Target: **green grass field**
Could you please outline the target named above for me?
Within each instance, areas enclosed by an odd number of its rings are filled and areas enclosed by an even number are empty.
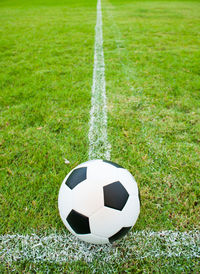
[[[200,201],[199,179],[200,103],[200,71],[199,67],[200,53],[200,1],[158,1],[102,0],[103,30],[108,118],[108,137],[111,144],[111,159],[128,169],[134,176],[139,186],[142,199],[141,213],[133,231],[154,230],[190,231],[199,230]],[[96,16],[96,1],[88,0],[63,0],[59,2],[54,0],[30,1],[3,0],[0,4],[0,105],[1,109],[0,170],[0,209],[1,215],[0,234],[28,234],[35,233],[41,235],[52,232],[63,233],[64,228],[57,209],[57,198],[60,185],[65,176],[72,168],[88,159],[88,136],[91,101],[91,94]],[[30,261],[20,261],[5,264],[2,258],[0,272],[27,272],[31,273],[56,272],[82,272],[112,273],[141,272],[170,273],[199,272],[198,258],[171,257],[137,259],[133,258],[124,263],[108,262],[106,266],[96,261],[89,263],[82,261],[58,264],[54,263],[34,263]],[[69,160],[69,165],[64,164],[64,158]],[[119,241],[118,248],[123,248]],[[131,241],[127,235],[126,242]]]

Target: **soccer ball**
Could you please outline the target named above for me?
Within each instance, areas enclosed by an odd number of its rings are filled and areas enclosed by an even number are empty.
[[[58,206],[60,215],[63,222],[69,231],[80,239],[89,243],[100,244],[112,243],[126,234],[134,225],[139,215],[140,209],[140,202],[137,184],[132,175],[127,170],[115,163],[104,160],[92,160],[81,164],[72,170],[65,178],[60,188],[58,199]]]

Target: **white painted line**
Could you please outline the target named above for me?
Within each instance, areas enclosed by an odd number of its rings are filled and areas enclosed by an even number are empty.
[[[101,0],[98,0],[97,5],[97,15],[95,31],[94,61],[93,76],[92,96],[91,101],[90,121],[89,126],[90,126],[89,131],[88,137],[89,141],[89,160],[94,159],[105,159],[110,160],[110,153],[111,147],[108,141],[107,136],[107,110],[106,99],[105,76],[105,68],[104,59],[103,44],[102,23]]]
[[[110,245],[92,245],[79,240],[70,234],[58,234],[54,233],[47,236],[40,236],[35,234],[27,235],[0,235],[0,259],[6,262],[19,261],[40,262],[50,262],[55,263],[72,262],[82,260],[89,263],[94,261],[98,261],[102,264],[109,262],[112,263],[116,263],[125,262],[130,259],[138,259],[162,257],[166,257],[199,258],[200,256],[200,232],[198,231],[179,232],[167,231],[156,232],[150,231],[141,231],[137,232],[131,232],[119,242],[119,244],[114,247]]]

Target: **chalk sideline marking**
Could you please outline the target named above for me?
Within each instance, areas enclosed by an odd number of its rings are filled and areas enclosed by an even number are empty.
[[[99,261],[100,264],[116,262],[124,262],[130,259],[138,259],[162,257],[182,257],[187,259],[200,257],[200,231],[194,231],[183,232],[165,231],[157,232],[149,231],[141,231],[137,232],[131,232],[125,237],[121,241],[114,249],[111,245],[94,245],[85,243],[79,240],[70,234],[58,234],[54,233],[47,236],[40,236],[35,234],[27,235],[0,235],[0,259],[5,262],[20,261],[41,262],[62,263],[83,260],[88,263],[95,261]]]
[[[90,121],[89,126],[90,126],[88,135],[89,143],[89,160],[94,159],[105,159],[110,160],[110,153],[111,147],[108,141],[107,136],[107,110],[106,99],[105,76],[105,66],[104,61],[103,42],[102,23],[101,0],[98,0],[97,5],[97,15],[95,31],[94,59],[93,77],[92,94],[91,102]]]

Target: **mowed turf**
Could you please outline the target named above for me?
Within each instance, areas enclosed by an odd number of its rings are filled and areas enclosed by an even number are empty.
[[[151,229],[159,231],[164,229],[185,231],[199,229],[200,199],[199,182],[200,172],[199,160],[200,112],[199,104],[200,78],[199,64],[200,54],[200,39],[199,35],[200,27],[200,2],[192,1],[127,1],[105,0],[103,8],[104,20],[104,46],[106,70],[108,105],[108,132],[112,147],[112,156],[115,161],[127,167],[135,177],[140,189],[142,204],[140,217],[133,230]],[[136,261],[132,259],[119,271],[163,272],[178,273],[199,271],[197,259],[173,258],[160,258],[151,260]]]
[[[106,69],[106,85],[108,101],[108,129],[109,141],[112,146],[111,159],[117,162],[131,171],[138,183],[140,189],[142,202],[141,214],[133,230],[178,230],[183,231],[199,229],[198,219],[200,214],[199,203],[199,105],[200,75],[199,70],[200,48],[200,3],[196,1],[142,1],[102,0],[105,65]],[[44,1],[20,2],[7,0],[0,3],[0,48],[1,136],[1,193],[1,214],[0,233],[44,233],[51,230],[62,231],[63,225],[58,215],[57,198],[59,187],[66,174],[75,166],[88,158],[88,128],[91,93],[93,62],[94,31],[96,16],[96,1]],[[135,260],[133,255],[133,259],[121,265],[110,265],[110,272],[165,272],[198,271],[197,259],[171,258]],[[61,265],[45,264],[33,265],[30,261],[9,266],[7,270],[26,271],[48,271],[57,272],[66,271],[87,272],[97,270],[103,274],[105,267],[98,262],[91,264],[80,262]],[[70,165],[64,164],[64,157],[70,161]],[[105,272],[109,273],[109,262]]]
[[[109,119],[108,132],[112,147],[112,156],[114,160],[128,168],[135,177],[141,190],[142,204],[141,217],[134,228],[139,230],[149,228],[156,230],[169,229],[182,231],[199,228],[198,218],[200,213],[199,208],[199,167],[200,105],[200,72],[199,68],[200,50],[200,39],[198,35],[200,30],[200,2],[166,1],[167,2],[148,1],[150,2],[104,0],[104,44],[106,72]]]
[[[67,173],[80,162],[87,160],[88,125],[90,105],[93,65],[94,28],[96,17],[96,4],[92,1],[75,1],[63,1],[61,6],[57,6],[55,1],[44,1],[39,5],[40,1],[28,5],[28,1],[21,2],[20,6],[13,6],[17,2],[4,1],[0,9],[0,59],[1,121],[1,209],[2,217],[0,225],[0,233],[25,233],[34,230],[45,230],[49,228],[62,227],[57,208],[57,198],[60,185]],[[64,164],[64,158],[70,161],[69,165]]]

